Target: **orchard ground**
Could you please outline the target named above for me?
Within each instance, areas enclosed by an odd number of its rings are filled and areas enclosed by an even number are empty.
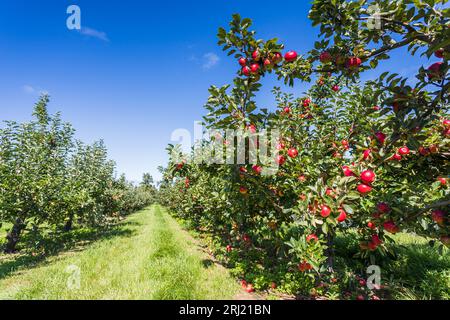
[[[181,229],[173,219],[158,205],[132,215],[116,227],[98,236],[98,241],[91,243],[79,235],[78,242],[70,249],[53,256],[43,257],[19,254],[10,256],[0,256],[0,299],[156,299],[160,300],[171,299],[231,299],[241,294],[239,286],[222,267],[213,263],[208,255],[200,251],[196,241]],[[79,288],[77,282],[77,270],[79,270]]]
[[[0,255],[0,299],[243,299],[256,298],[243,292],[238,283],[223,266],[217,264],[203,249],[203,245],[182,229],[178,223],[160,206],[156,205],[132,215],[114,227],[107,230],[92,232],[85,229],[72,231],[71,242],[47,255],[24,251],[20,254],[10,255]],[[391,262],[389,271],[390,285],[395,293],[392,299],[427,299],[435,297],[450,298],[450,255],[440,255],[436,249],[430,248],[426,239],[411,235],[401,234],[396,236],[398,241],[399,258]],[[338,247],[338,255],[343,264],[351,267],[353,244],[342,238]],[[282,297],[280,293],[271,292],[265,298],[274,299]],[[77,284],[77,270],[79,270],[79,288]],[[5,225],[0,233],[5,233]]]

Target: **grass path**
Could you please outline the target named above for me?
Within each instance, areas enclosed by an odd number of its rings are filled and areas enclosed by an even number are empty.
[[[199,250],[194,239],[181,229],[179,225],[159,205],[142,211],[131,216],[120,227],[122,232],[120,236],[98,241],[81,251],[67,252],[39,263],[34,267],[20,269],[0,279],[0,299],[231,299],[239,293],[240,287],[230,276],[225,269],[209,262],[208,256]],[[77,279],[80,279],[78,288]]]

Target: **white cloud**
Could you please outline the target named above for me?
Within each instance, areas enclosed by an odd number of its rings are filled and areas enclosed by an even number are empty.
[[[101,31],[96,30],[92,28],[87,27],[83,27],[78,31],[82,34],[91,37],[96,38],[103,41],[108,42],[109,42],[109,39],[106,33]]]
[[[210,53],[206,53],[203,57],[205,60],[202,66],[204,70],[205,69],[208,70],[210,69],[219,63],[220,59],[217,55],[211,52]]]
[[[34,94],[36,92],[35,88],[31,87],[33,86],[28,85],[24,85],[22,88],[25,93],[30,94]]]
[[[30,85],[25,85],[22,87],[23,91],[27,94],[34,95],[49,95],[49,92],[45,90],[39,89],[41,88],[36,88]]]

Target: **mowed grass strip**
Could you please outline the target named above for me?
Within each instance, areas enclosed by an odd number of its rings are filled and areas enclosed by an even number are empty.
[[[142,211],[129,217],[121,227],[122,232],[120,236],[96,242],[82,251],[68,252],[39,263],[34,267],[23,268],[5,277],[0,276],[0,299],[162,299],[232,299],[240,290],[238,285],[224,268],[211,263],[207,255],[200,251],[195,242],[159,205]]]

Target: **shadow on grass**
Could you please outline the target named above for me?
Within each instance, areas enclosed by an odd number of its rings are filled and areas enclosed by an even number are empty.
[[[213,260],[209,259],[203,259],[202,262],[203,268],[208,269],[214,265],[215,265],[215,262]]]
[[[69,232],[54,232],[43,235],[38,235],[29,233],[25,234],[22,240],[21,247],[33,249],[24,249],[15,254],[7,255],[0,254],[0,280],[10,275],[15,272],[25,268],[29,269],[46,264],[48,259],[61,253],[71,251],[81,251],[85,249],[94,242],[99,241],[109,240],[120,237],[131,237],[136,234],[135,227],[141,224],[133,221],[131,221],[117,223],[104,228],[96,229],[75,229]]]
[[[436,299],[448,299],[450,296],[450,257],[449,251],[444,249],[444,253],[439,253],[438,246],[432,247],[427,242],[419,243],[411,243],[399,237],[396,244],[392,244],[388,245],[391,251],[396,253],[396,257],[387,258],[376,254],[376,263],[381,267],[383,280],[389,283],[393,288],[406,288],[410,294],[410,298],[419,299],[427,298]],[[336,240],[336,252],[339,262],[339,268],[358,270],[364,275],[367,264],[361,260],[354,257],[359,251],[357,240],[339,236]]]

